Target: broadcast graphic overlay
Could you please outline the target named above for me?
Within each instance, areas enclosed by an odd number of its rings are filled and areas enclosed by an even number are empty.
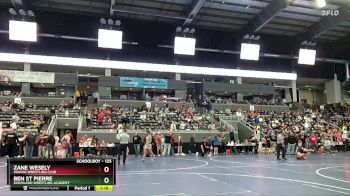
[[[110,158],[103,159],[82,159],[60,160],[48,160],[36,159],[32,160],[18,159],[8,159],[8,173],[7,184],[10,185],[10,190],[15,191],[73,191],[113,191],[115,183],[115,160]]]

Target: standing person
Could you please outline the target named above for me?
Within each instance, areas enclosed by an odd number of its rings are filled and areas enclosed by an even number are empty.
[[[312,133],[309,139],[310,148],[314,150],[316,153],[317,151],[317,139],[318,141],[316,134],[314,133]]]
[[[76,104],[78,104],[81,98],[81,92],[78,90],[76,90],[75,93],[76,100]]]
[[[88,110],[85,115],[86,123],[88,129],[91,125],[91,114]]]
[[[173,120],[170,126],[170,131],[172,132],[176,132],[177,131],[176,122],[174,121]]]
[[[151,156],[155,157],[155,156],[152,150],[152,136],[149,130],[147,130],[146,133],[145,142],[143,152],[143,157],[141,161],[144,161],[147,155],[147,154],[151,154]]]
[[[140,136],[139,137],[138,133],[135,133],[134,137],[133,135],[133,142],[135,153],[135,157],[138,157],[140,154],[140,147],[142,140]]]
[[[296,149],[297,139],[293,133],[290,133],[290,134],[287,140],[288,141],[288,145],[287,154],[292,155],[294,155],[296,151]]]
[[[221,145],[221,143],[220,138],[216,135],[215,134],[213,141],[213,152],[214,150],[213,154],[214,156],[218,155],[218,150]]]
[[[63,148],[66,150],[66,157],[67,159],[72,157],[72,144],[74,139],[72,135],[70,130],[67,130],[65,135],[63,136],[61,140]]]
[[[162,154],[162,136],[160,132],[158,132],[156,138],[156,142],[155,140],[156,144],[156,150],[157,150],[156,152],[157,156],[161,156]]]
[[[232,130],[229,132],[230,142],[234,142],[235,144],[235,139],[234,130]]]
[[[208,142],[206,138],[204,136],[203,139],[201,143],[201,150],[200,148],[201,152],[201,156],[204,157],[204,156],[210,149],[210,145],[209,147]]]
[[[174,150],[175,146],[175,137],[173,133],[171,131],[171,140],[170,138],[171,146],[171,155],[174,155],[175,153],[175,148]]]
[[[47,138],[46,142],[47,142],[48,158],[49,160],[50,158],[51,153],[52,151],[52,156],[54,160],[55,158],[55,145],[56,141],[54,136],[51,133]]]
[[[15,150],[17,146],[18,141],[19,142],[17,134],[12,130],[11,130],[5,135],[4,140],[5,141],[3,145],[5,145],[6,155],[10,157],[11,158],[15,156]]]
[[[169,131],[165,134],[164,145],[164,155],[168,156],[170,155],[171,147],[171,137],[172,135],[170,131]]]
[[[195,153],[196,151],[195,146],[196,148],[195,139],[195,134],[193,134],[190,138],[190,145],[189,154]]]
[[[276,148],[277,154],[277,160],[281,160],[280,158],[280,154],[282,150],[282,159],[286,160],[285,156],[286,150],[284,141],[284,137],[282,133],[282,131],[280,131],[277,136],[277,144]]]
[[[119,148],[118,157],[118,165],[120,165],[120,158],[123,152],[123,164],[127,163],[126,162],[127,150],[130,139],[130,137],[126,132],[127,129],[124,129],[124,132],[123,130],[119,130],[119,132],[117,136],[117,140],[118,140],[120,144]]]
[[[94,104],[96,104],[98,100],[99,94],[96,90],[93,94],[93,100]]]
[[[34,149],[35,142],[35,138],[34,134],[32,134],[27,132],[26,135],[27,133],[25,140],[26,151],[26,155],[25,158],[30,159],[32,158]]]
[[[18,142],[19,140],[18,147],[18,156],[16,157],[20,158],[24,158],[26,153],[25,151],[26,151],[25,145],[25,141],[24,141],[27,135],[28,134],[24,133],[20,135],[19,134]]]
[[[185,155],[183,152],[183,139],[181,135],[179,133],[178,135],[178,151],[177,155]]]
[[[43,132],[42,135],[40,135],[36,143],[38,147],[38,157],[41,158],[45,158],[46,152],[46,138]]]

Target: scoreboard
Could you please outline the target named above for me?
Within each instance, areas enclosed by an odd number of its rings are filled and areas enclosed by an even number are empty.
[[[69,159],[65,160],[61,159],[8,159],[8,175],[7,182],[10,186],[10,190],[17,191],[113,191],[116,177],[115,170],[115,160],[111,158],[83,158],[79,159]]]

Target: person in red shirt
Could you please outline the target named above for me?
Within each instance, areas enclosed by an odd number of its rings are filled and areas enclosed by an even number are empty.
[[[162,154],[162,136],[160,132],[158,132],[156,137],[156,141],[154,142],[156,142],[157,152],[157,156],[161,156]]]
[[[317,149],[317,137],[315,133],[312,133],[309,139],[310,147],[311,149],[315,150],[316,153]]]
[[[104,118],[104,116],[100,114],[99,116],[98,114],[98,119],[97,120],[100,126],[103,122]]]

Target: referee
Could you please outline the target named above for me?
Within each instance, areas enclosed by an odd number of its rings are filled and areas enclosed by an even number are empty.
[[[119,142],[120,143],[118,155],[118,165],[120,165],[120,159],[122,152],[123,154],[123,164],[125,164],[126,160],[126,156],[127,152],[128,144],[130,140],[130,138],[128,134],[126,133],[126,129],[122,130],[120,128],[118,135],[117,134],[117,139]]]

